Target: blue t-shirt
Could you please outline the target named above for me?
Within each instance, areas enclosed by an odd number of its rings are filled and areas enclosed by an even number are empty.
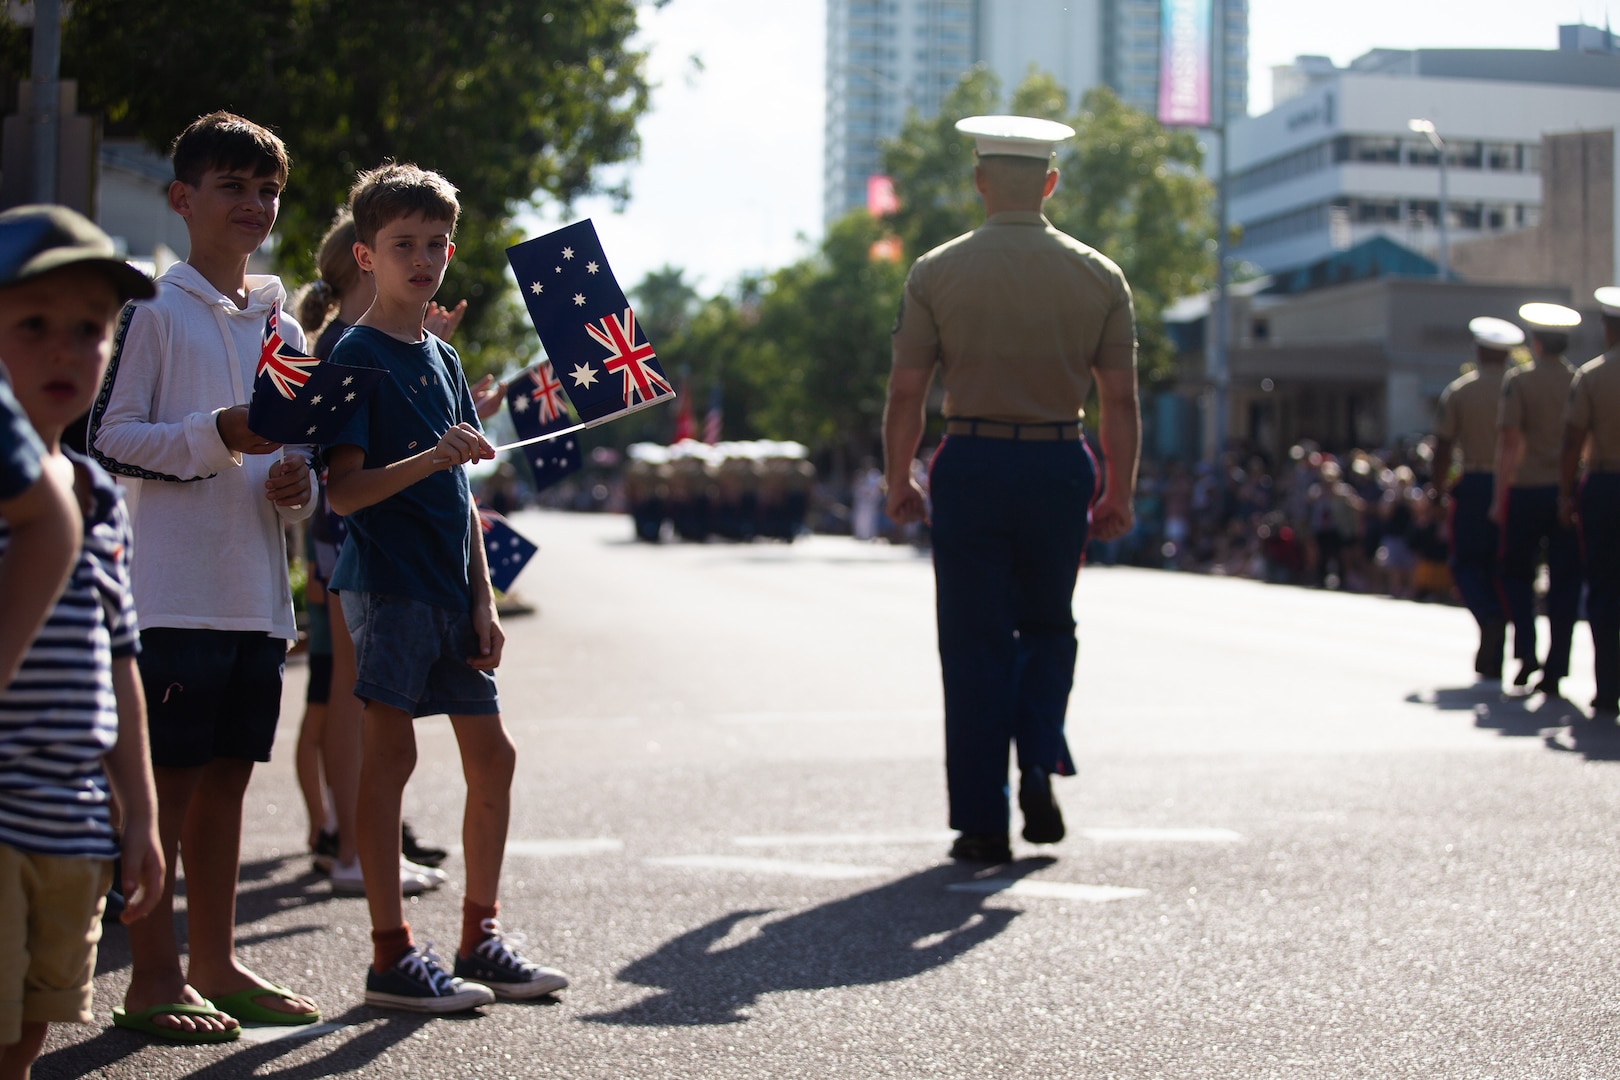
[[[334,592],[370,592],[407,597],[449,610],[468,611],[471,600],[468,577],[471,495],[464,467],[436,472],[385,500],[347,515],[348,530],[329,585]],[[457,354],[448,344],[428,333],[420,343],[407,343],[367,326],[355,326],[332,348],[331,362],[387,370],[392,377],[382,381],[370,401],[328,446],[353,445],[364,451],[364,468],[379,468],[433,448],[451,426],[464,422],[482,430]]]
[[[41,459],[45,449],[13,394],[9,383],[0,368],[0,499],[12,499],[22,494],[42,476]]]

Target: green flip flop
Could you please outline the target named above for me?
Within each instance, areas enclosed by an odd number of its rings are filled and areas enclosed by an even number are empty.
[[[274,985],[265,987],[254,987],[228,994],[218,996],[213,999],[219,1009],[242,1022],[286,1026],[298,1026],[316,1023],[322,1019],[319,1009],[303,1012],[288,1012],[275,1009],[259,1003],[256,999],[270,994],[287,1001],[299,995],[284,987]]]
[[[155,1018],[168,1015],[218,1017],[230,1015],[206,1000],[201,1004],[177,1003],[159,1004],[137,1013],[127,1013],[122,1007],[116,1006],[112,1008],[112,1021],[115,1026],[150,1036],[180,1043],[221,1043],[238,1039],[241,1031],[240,1027],[219,1031],[186,1031],[155,1024]]]

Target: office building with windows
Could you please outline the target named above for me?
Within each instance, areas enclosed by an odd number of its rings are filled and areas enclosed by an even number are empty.
[[[943,97],[972,65],[982,63],[995,72],[1008,95],[1034,68],[1052,74],[1076,102],[1090,88],[1108,84],[1127,103],[1153,113],[1157,109],[1160,5],[1157,0],[827,0],[827,95],[824,152],[824,218],[829,222],[866,203],[868,178],[881,171],[880,141],[897,134],[911,108],[926,116],[936,115]],[[1223,94],[1228,117],[1242,117],[1247,109],[1248,0],[1215,0],[1216,10],[1224,10],[1227,83]]]
[[[1439,154],[1425,134],[1411,130],[1412,120],[1428,121],[1445,145],[1446,235],[1448,247],[1536,226],[1542,216],[1542,138],[1550,133],[1613,128],[1620,119],[1620,53],[1575,48],[1552,50],[1376,50],[1339,69],[1324,58],[1305,57],[1274,74],[1275,105],[1270,112],[1232,124],[1229,154],[1229,215],[1242,234],[1232,255],[1273,273],[1309,264],[1380,235],[1435,259],[1439,254],[1442,173]]]

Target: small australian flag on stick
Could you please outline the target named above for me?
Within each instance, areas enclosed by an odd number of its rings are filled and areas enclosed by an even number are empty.
[[[608,265],[592,221],[587,219],[506,249],[533,324],[567,396],[582,421],[590,427],[676,396],[656,357],[654,350],[638,326],[635,315]]]
[[[511,380],[506,393],[506,406],[520,442],[572,426],[562,385],[556,376],[549,361],[543,361]],[[536,442],[522,448],[531,469],[536,491],[543,490],[582,468],[582,455],[577,433],[546,441]]]
[[[538,550],[537,546],[514,530],[503,516],[491,510],[479,508],[485,549],[492,585],[503,593],[509,592],[514,581]]]
[[[387,372],[381,369],[359,368],[330,363],[297,352],[283,340],[279,332],[280,304],[275,304],[267,319],[249,410],[248,427],[266,441],[288,444],[318,444],[330,442],[366,402]]]

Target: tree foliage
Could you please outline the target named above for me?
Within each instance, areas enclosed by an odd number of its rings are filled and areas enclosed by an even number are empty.
[[[1124,104],[1106,87],[1087,92],[1076,113],[1068,113],[1063,89],[1048,75],[1032,73],[1014,94],[1007,111],[1063,121],[1076,128],[1077,136],[1059,148],[1060,183],[1044,209],[1054,226],[1102,252],[1120,265],[1133,289],[1143,370],[1149,379],[1168,373],[1174,355],[1162,327],[1161,314],[1166,303],[1208,287],[1214,274],[1212,186],[1201,172],[1202,152],[1192,132],[1162,128],[1152,116]],[[955,88],[936,119],[913,115],[885,151],[885,165],[895,182],[902,206],[889,219],[911,258],[974,227],[983,217],[973,186],[971,145],[953,126],[959,117],[1000,111],[996,77],[982,69],[969,73]]]
[[[463,214],[444,298],[470,298],[469,315],[457,340],[471,369],[501,365],[496,354],[479,363],[478,353],[534,345],[505,279],[504,248],[520,238],[510,225],[513,213],[541,198],[564,203],[596,190],[599,167],[633,158],[639,149],[634,124],[650,102],[643,55],[627,44],[636,27],[636,0],[270,0],[208,8],[179,0],[74,0],[63,32],[62,76],[79,81],[81,107],[105,113],[110,130],[138,136],[160,151],[192,118],[215,109],[230,109],[275,129],[287,143],[294,164],[278,225],[277,267],[295,282],[311,276],[313,249],[358,172],[393,158],[441,171],[459,188]],[[12,69],[26,71],[26,39],[11,35]]]

